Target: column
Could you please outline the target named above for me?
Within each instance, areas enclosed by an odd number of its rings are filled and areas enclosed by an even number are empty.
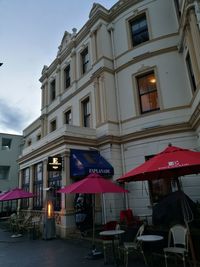
[[[71,80],[71,84],[75,83],[77,79],[76,71],[77,73],[76,66],[76,52],[74,47],[71,52],[71,62],[70,66],[71,78],[70,76]]]
[[[56,72],[56,97],[59,96],[60,96],[61,92],[61,74],[60,76],[61,69],[60,65],[61,64],[57,65]]]
[[[97,54],[97,50],[96,35],[96,30],[94,30],[90,32],[91,44],[91,53],[92,51],[91,55],[92,55],[91,61],[91,65],[94,65],[98,58]]]
[[[47,164],[47,159],[43,161],[43,210],[45,207],[46,199],[47,191],[45,190],[44,189],[48,187],[48,179]]]
[[[103,123],[104,122],[107,121],[108,116],[107,111],[106,96],[107,98],[105,88],[105,82],[104,78],[105,79],[103,75],[102,75],[99,80],[100,88],[100,101],[101,109],[100,107],[102,116],[101,118]]]
[[[30,170],[29,185],[29,190],[32,194],[33,193],[33,189],[34,177],[34,165],[32,165],[31,167],[30,165]],[[32,210],[33,208],[33,198],[30,198],[29,201],[29,210]]]
[[[69,185],[71,183],[70,180],[70,153],[71,152],[67,151],[62,155],[62,165],[63,163],[62,172],[62,187]],[[72,196],[70,194],[66,194],[62,193],[61,196],[61,213],[64,214],[66,213],[66,210],[71,208],[71,204],[70,206]]]
[[[200,32],[197,25],[197,21],[195,13],[193,9],[191,10],[190,11],[190,25],[191,33],[193,41],[194,48],[197,60],[198,68],[199,72],[200,70]]]
[[[95,100],[96,106],[95,104],[96,110],[95,109],[96,116],[96,123],[97,125],[101,123],[102,122],[101,115],[101,110],[100,99],[99,84],[99,77],[97,77],[96,79],[95,77],[94,84],[94,90]]]

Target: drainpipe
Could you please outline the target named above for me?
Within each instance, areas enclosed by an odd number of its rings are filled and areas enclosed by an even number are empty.
[[[119,89],[117,76],[116,71],[115,71],[117,67],[116,60],[115,52],[114,35],[113,36],[114,27],[112,23],[111,23],[107,28],[111,35],[111,43],[112,53],[114,69],[114,73],[115,85],[116,93],[117,111],[117,115],[119,123],[119,131],[120,137],[122,134],[122,130],[121,115],[121,111],[119,97]],[[120,144],[120,148],[122,157],[122,172],[124,175],[125,171],[125,167],[124,154],[124,145],[122,144]],[[128,201],[128,197],[126,193],[125,194],[125,207],[127,208],[129,205]]]

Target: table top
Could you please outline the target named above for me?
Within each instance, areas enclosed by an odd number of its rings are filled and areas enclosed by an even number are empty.
[[[104,236],[113,236],[122,234],[126,231],[122,230],[105,230],[107,231],[103,231],[99,233],[99,235]]]
[[[145,242],[151,242],[163,240],[164,237],[159,235],[140,235],[142,236],[138,236],[137,239],[137,240]]]

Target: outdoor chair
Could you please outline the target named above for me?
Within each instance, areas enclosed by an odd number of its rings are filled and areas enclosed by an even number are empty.
[[[127,227],[137,227],[142,224],[142,223],[139,217],[138,216],[134,216],[133,213],[132,209],[128,209],[120,211],[120,225],[123,225]]]
[[[168,247],[164,248],[165,263],[166,267],[168,266],[167,260],[170,255],[173,256],[175,256],[176,259],[179,258],[183,261],[183,266],[186,267],[186,265],[185,260],[188,255],[188,229],[185,227],[181,225],[177,224],[170,228],[168,238]]]
[[[147,264],[147,263],[143,250],[142,246],[142,242],[138,240],[137,241],[137,237],[142,235],[144,231],[145,227],[145,226],[143,223],[139,228],[135,236],[133,241],[131,242],[124,242],[123,246],[119,249],[123,252],[124,262],[124,263],[126,267],[128,266],[129,254],[131,253],[135,254],[133,253],[140,255],[138,254],[142,255],[146,266]]]
[[[102,237],[103,242],[104,258],[104,263],[106,264],[108,262],[108,258],[107,255],[109,251],[112,247],[113,237],[105,236]],[[120,227],[117,221],[111,221],[107,222],[107,223],[103,225],[103,231],[112,230],[116,230],[114,229],[118,230]],[[119,250],[119,239],[114,239],[115,247],[117,247],[117,250]]]

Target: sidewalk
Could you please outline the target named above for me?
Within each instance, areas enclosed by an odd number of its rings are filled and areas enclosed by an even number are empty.
[[[91,250],[91,241],[83,239],[69,239],[61,240],[63,239],[43,240],[42,239],[36,240],[31,240],[27,235],[15,238],[12,238],[12,233],[1,227],[0,223],[0,266],[11,267],[67,267],[101,267],[105,267],[104,263],[103,258],[97,259],[87,259],[88,254]],[[134,263],[135,267],[144,267],[145,265],[140,261],[135,260]],[[98,250],[102,251],[99,243],[97,246]],[[115,266],[110,264],[107,266]],[[129,265],[133,264],[131,261]]]

